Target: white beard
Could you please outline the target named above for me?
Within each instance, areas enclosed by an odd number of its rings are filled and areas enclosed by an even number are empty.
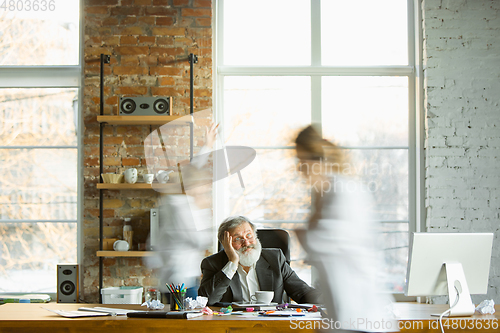
[[[256,244],[251,245],[246,247],[243,247],[237,250],[239,257],[239,263],[243,266],[250,266],[257,262],[259,259],[261,254],[262,248],[261,244],[258,238],[256,238]],[[253,248],[253,249],[249,251],[245,252],[243,251],[248,248]]]

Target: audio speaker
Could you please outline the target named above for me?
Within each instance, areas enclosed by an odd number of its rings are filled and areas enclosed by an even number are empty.
[[[123,116],[130,115],[172,115],[172,97],[120,97],[119,104],[119,115]]]
[[[61,264],[57,266],[57,303],[78,303],[78,265],[74,264]]]

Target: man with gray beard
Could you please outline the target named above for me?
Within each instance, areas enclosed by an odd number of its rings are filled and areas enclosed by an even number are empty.
[[[316,303],[320,301],[318,291],[308,285],[298,277],[288,264],[285,257],[280,249],[272,248],[262,249],[260,242],[256,235],[256,228],[248,219],[242,216],[228,217],[221,224],[218,231],[218,238],[224,247],[223,251],[203,259],[201,264],[202,278],[198,294],[209,298],[208,306],[218,302],[249,302],[256,291],[274,291],[274,296],[272,302],[282,303],[284,290],[296,303]]]

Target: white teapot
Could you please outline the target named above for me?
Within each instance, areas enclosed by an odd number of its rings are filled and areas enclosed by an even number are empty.
[[[156,177],[159,183],[166,183],[168,182],[170,173],[175,172],[171,170],[161,170],[157,172]]]

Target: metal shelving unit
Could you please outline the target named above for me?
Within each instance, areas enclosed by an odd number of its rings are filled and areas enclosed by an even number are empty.
[[[100,292],[103,286],[103,272],[104,266],[103,259],[106,257],[145,257],[155,253],[151,251],[103,251],[103,194],[105,190],[129,190],[133,189],[142,190],[161,189],[163,193],[169,193],[168,189],[172,188],[172,193],[177,193],[179,186],[178,184],[154,184],[138,183],[134,184],[122,183],[117,184],[103,183],[98,183],[96,187],[99,191],[99,250],[96,254],[99,259],[99,302],[102,303],[102,296]],[[96,117],[100,125],[99,150],[99,175],[104,173],[103,157],[104,139],[103,133],[105,125],[162,125],[178,119],[184,116],[132,116],[104,115],[104,65],[110,63],[110,56],[101,54],[100,59],[100,115]],[[190,115],[193,116],[193,92],[194,86],[193,65],[198,62],[198,57],[191,53],[188,58],[190,65]],[[193,156],[193,139],[194,125],[192,121],[189,121],[190,131],[190,160]]]

